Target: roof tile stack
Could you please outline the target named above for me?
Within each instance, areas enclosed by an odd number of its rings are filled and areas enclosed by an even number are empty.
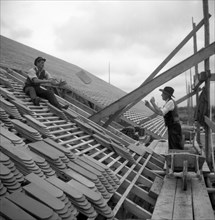
[[[6,101],[4,98],[0,97],[1,108],[5,110],[11,117],[21,120],[23,119],[15,105],[14,105],[10,102]]]
[[[11,193],[18,191],[22,191],[22,189],[21,185],[17,180],[15,176],[4,164],[0,163],[0,179],[2,183],[7,189],[8,192]]]
[[[71,202],[68,198],[64,191],[58,188],[44,179],[43,179],[32,173],[30,174],[28,174],[25,178],[28,182],[36,184],[39,187],[43,189],[48,192],[48,193],[61,201],[65,204],[64,213],[69,213],[73,216],[77,216],[79,213],[78,211]]]
[[[14,219],[31,220],[37,220],[33,216],[29,214],[17,205],[9,200],[8,198],[2,198],[0,201],[0,205],[1,209],[0,210],[1,216],[5,217],[5,219]]]
[[[1,199],[5,197],[7,195],[8,195],[7,189],[3,184],[1,180],[0,181],[0,202],[1,200]],[[2,207],[1,205],[0,207]]]
[[[9,116],[4,109],[0,108],[0,119],[4,124],[7,128],[9,128],[13,127],[13,125],[9,117]]]
[[[32,172],[43,178],[45,178],[45,176],[43,172],[36,164],[30,155],[28,154],[26,149],[24,148],[22,148],[14,147],[14,145],[7,143],[1,143],[0,150],[1,148],[1,151],[11,158],[16,164],[16,166],[20,171],[22,173],[25,175],[31,172]]]
[[[26,117],[27,123],[28,125],[40,132],[43,136],[48,137],[52,137],[52,135],[50,133],[49,129],[44,125],[31,116],[29,115],[24,115],[25,119]]]
[[[14,175],[14,176],[19,183],[22,183],[24,181],[24,177],[22,173],[17,169],[15,165],[10,159],[8,156],[1,152],[0,155],[0,163],[1,163],[9,169],[10,169],[10,170]]]
[[[17,131],[20,134],[25,138],[31,141],[33,141],[33,142],[42,140],[42,136],[41,135],[38,131],[22,122],[16,119],[12,119],[14,120],[11,120],[14,125],[14,127]]]
[[[64,192],[70,200],[80,212],[90,218],[95,218],[97,215],[97,213],[90,202],[88,201],[83,193],[78,191],[78,190],[56,177],[51,177],[47,179],[47,181],[64,191]]]
[[[59,218],[59,217],[56,212],[55,213],[52,209],[40,202],[26,194],[21,192],[17,192],[11,194],[6,197],[7,199],[14,203],[25,211],[32,215],[33,216],[37,219],[46,220],[58,220]]]
[[[18,136],[12,132],[11,132],[5,128],[1,126],[0,125],[1,134],[2,138],[1,136],[1,142],[3,142],[3,138],[5,142],[10,142],[15,145],[19,146],[23,146],[26,144],[22,141],[24,140]]]

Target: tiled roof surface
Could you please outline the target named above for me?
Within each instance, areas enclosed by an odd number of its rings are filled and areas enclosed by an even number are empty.
[[[124,205],[129,205],[128,215],[140,218],[150,218],[158,195],[154,190],[154,180],[158,178],[162,182],[162,178],[152,170],[162,170],[164,163],[164,157],[147,150],[144,144],[140,144],[116,130],[109,131],[92,122],[81,114],[75,111],[77,108],[71,104],[68,110],[60,111],[49,104],[46,100],[42,100],[41,106],[34,106],[30,99],[22,90],[23,82],[23,77],[15,71],[1,69],[0,82],[1,100],[0,119],[1,140],[0,145],[1,152],[0,157],[1,170],[0,175],[0,213],[3,217],[14,219],[63,219],[67,220],[78,219],[100,219],[101,217],[106,219],[121,218]],[[11,60],[11,67],[17,63]],[[130,194],[135,196],[130,198]]]
[[[61,78],[66,80],[68,87],[73,91],[102,108],[108,105],[117,100],[126,94],[125,92],[118,88],[102,80],[91,73],[76,66],[72,64],[29,47],[18,43],[6,38],[1,35],[1,61],[0,61],[2,65],[25,72],[33,66],[33,62],[35,58],[40,55],[47,59],[46,64],[46,69],[51,73],[57,78]],[[136,112],[143,117],[148,116],[152,113],[148,108],[147,109],[142,101],[141,101],[132,108],[131,111]],[[130,110],[126,113],[129,114]]]

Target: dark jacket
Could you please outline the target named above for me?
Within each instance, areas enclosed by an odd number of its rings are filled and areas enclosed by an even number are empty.
[[[198,121],[200,125],[205,126],[205,123],[204,116],[208,116],[207,107],[208,109],[208,100],[205,86],[202,90],[201,95],[200,93],[199,99],[196,110],[195,111],[194,117],[196,121]]]

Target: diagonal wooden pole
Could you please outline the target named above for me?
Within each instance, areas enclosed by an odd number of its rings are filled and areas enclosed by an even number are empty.
[[[213,42],[213,43],[197,52],[196,54],[192,55],[178,64],[161,74],[143,86],[141,86],[129,93],[124,96],[110,105],[93,115],[89,117],[89,119],[97,123],[103,118],[111,115],[112,114],[128,105],[131,101],[132,100],[143,98],[156,88],[160,86],[170,80],[174,78],[180,74],[184,72],[190,68],[203,61],[207,58],[211,56],[215,53],[215,42]]]
[[[152,73],[141,85],[142,86],[154,78],[159,72],[180,50],[196,33],[204,24],[204,19],[202,19],[197,26],[196,25],[193,29],[182,41],[165,59]],[[110,123],[121,115],[129,109],[131,108],[143,98],[139,98],[134,101],[132,100],[128,105],[114,113],[106,122],[103,126],[103,127],[107,127]],[[211,15],[208,16],[211,17]]]

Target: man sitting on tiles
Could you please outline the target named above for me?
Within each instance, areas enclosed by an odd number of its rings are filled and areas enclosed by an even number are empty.
[[[28,72],[27,78],[24,86],[23,91],[28,95],[29,95],[33,103],[38,106],[40,105],[41,98],[47,99],[51,104],[61,110],[66,109],[70,106],[68,105],[61,106],[52,90],[47,90],[41,87],[41,84],[47,83],[51,83],[52,85],[56,85],[58,84],[56,80],[52,78],[52,77],[49,72],[44,69],[44,64],[46,60],[45,58],[41,57],[37,57],[34,62],[35,67],[30,69]]]

